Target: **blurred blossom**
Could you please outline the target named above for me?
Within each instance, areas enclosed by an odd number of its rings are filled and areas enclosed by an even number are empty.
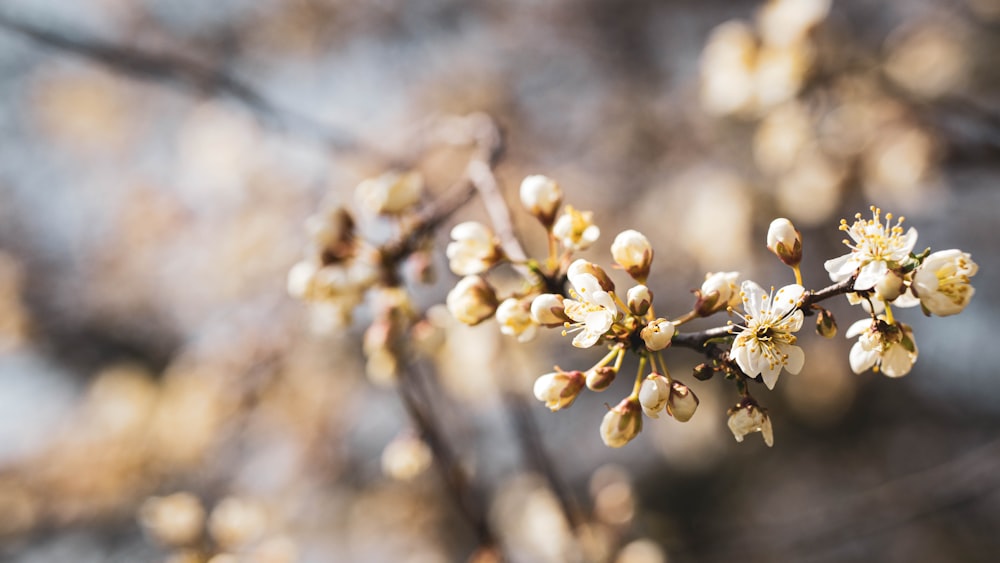
[[[223,548],[236,549],[243,547],[259,539],[267,529],[269,524],[269,518],[264,506],[260,503],[250,499],[238,497],[227,497],[221,501],[212,509],[209,519],[209,530],[214,540]]]
[[[830,9],[831,0],[768,0],[757,14],[757,26],[764,42],[774,47],[790,47],[802,41],[809,32],[826,17]]]
[[[777,180],[776,193],[779,210],[804,226],[812,226],[819,225],[830,220],[837,210],[841,199],[841,186],[847,173],[844,167],[826,156],[815,146],[805,147],[791,169]]]
[[[650,539],[642,538],[630,542],[624,546],[615,558],[614,563],[667,563],[668,559],[666,553],[657,543]]]
[[[412,480],[424,472],[430,465],[432,461],[432,454],[430,449],[424,441],[414,435],[407,433],[397,437],[387,444],[383,451],[381,461],[383,474],[391,478],[404,481]]]
[[[513,560],[548,562],[554,563],[578,559],[581,555],[576,552],[573,536],[552,492],[542,486],[534,476],[520,475],[503,483],[497,494],[497,500],[493,507],[493,516],[499,527],[513,540],[514,551],[510,554]]]
[[[736,114],[749,110],[754,102],[754,68],[756,56],[756,41],[752,29],[741,21],[730,21],[716,27],[706,43],[701,59],[701,103],[705,110],[711,114],[718,115]]]
[[[594,505],[594,515],[600,521],[608,524],[620,526],[628,524],[635,515],[636,501],[631,481],[628,474],[622,467],[611,465],[600,467],[590,478],[589,489]]]
[[[722,170],[700,170],[680,177],[674,182],[685,189],[684,201],[681,205],[682,214],[677,228],[671,229],[672,233],[683,232],[685,237],[670,239],[681,245],[697,263],[701,269],[710,271],[743,267],[748,250],[752,225],[753,201],[749,194],[749,188],[740,177]],[[725,232],[720,232],[719,225],[725,225]]]
[[[201,209],[211,209],[240,201],[246,194],[246,183],[254,165],[259,138],[259,130],[248,114],[232,106],[218,102],[206,102],[186,115],[176,140],[177,154],[177,185],[185,200],[194,207]]]
[[[873,147],[865,153],[863,165],[865,194],[870,200],[884,202],[904,211],[918,210],[930,203],[929,194],[936,186],[936,162],[938,157],[933,139],[925,132],[914,126],[903,126],[888,130],[878,139]]]
[[[919,96],[930,98],[955,93],[955,89],[963,83],[969,67],[968,56],[961,37],[966,33],[955,24],[944,19],[912,26],[904,26],[894,31],[886,41],[887,58],[885,64],[885,71],[893,80]]]
[[[757,57],[757,64],[754,84],[757,104],[760,109],[767,109],[790,100],[796,96],[803,85],[807,74],[812,64],[812,52],[803,45],[796,48],[778,48],[766,47],[760,50]]]
[[[203,532],[205,520],[205,511],[199,499],[190,493],[182,492],[163,497],[152,497],[143,502],[139,511],[139,518],[144,528],[159,541],[167,545],[180,546],[191,544],[200,539]]]
[[[800,153],[814,138],[812,120],[806,108],[800,103],[791,102],[778,107],[764,116],[757,128],[753,142],[753,152],[756,164],[764,172],[770,174],[780,174],[790,169],[796,162]]]

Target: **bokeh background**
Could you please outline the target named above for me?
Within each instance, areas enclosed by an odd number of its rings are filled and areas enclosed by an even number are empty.
[[[571,205],[593,211],[603,238],[583,256],[606,264],[613,234],[634,227],[652,238],[657,255],[650,283],[660,311],[682,315],[706,271],[735,270],[765,285],[790,283],[790,273],[763,248],[767,225],[774,216],[789,216],[805,234],[805,285],[826,286],[822,262],[843,252],[836,223],[873,203],[902,215],[919,230],[918,248],[962,248],[980,264],[973,303],[961,316],[929,319],[910,309],[899,315],[913,326],[921,358],[903,380],[849,372],[847,339],[803,335],[808,364],[799,376],[783,375],[774,393],[756,393],[773,417],[776,445],[768,450],[756,434],[737,445],[724,422],[736,392],[724,381],[698,382],[686,374],[700,359],[685,349],[670,353],[670,368],[702,398],[693,421],[648,420],[642,435],[620,451],[604,448],[597,432],[605,407],[628,392],[628,381],[553,414],[529,396],[533,379],[555,365],[585,369],[600,353],[575,350],[554,331],[519,346],[490,324],[457,327],[432,309],[456,281],[442,257],[447,228],[437,235],[435,282],[411,287],[417,309],[429,312],[439,335],[433,405],[442,427],[485,500],[489,521],[511,561],[993,561],[1000,545],[1000,357],[991,332],[998,314],[996,225],[1000,201],[1000,2],[920,0],[819,2],[528,0],[506,2],[293,0],[289,1],[6,0],[0,12],[0,559],[23,562],[95,561],[461,561],[476,551],[475,537],[442,488],[392,384],[360,354],[368,302],[359,308],[353,326],[315,331],[305,306],[285,293],[285,277],[307,241],[303,223],[325,200],[354,205],[353,187],[402,158],[425,174],[430,200],[461,175],[466,155],[453,149],[424,148],[426,123],[440,117],[486,111],[505,129],[508,148],[496,171],[510,203],[523,176],[542,172],[559,180]],[[578,518],[573,532],[524,437],[528,416]],[[544,253],[543,230],[514,205],[514,221],[529,252]],[[394,232],[387,222],[370,217],[359,224],[363,235],[379,242]],[[447,223],[487,217],[476,199]],[[859,315],[839,300],[831,306],[843,329]]]

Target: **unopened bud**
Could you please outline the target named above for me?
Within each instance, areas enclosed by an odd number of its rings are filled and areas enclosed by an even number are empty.
[[[727,425],[738,442],[742,442],[747,434],[760,431],[765,442],[769,447],[773,446],[773,428],[765,410],[761,408],[750,398],[746,398],[728,411],[729,417]]]
[[[586,372],[586,385],[591,391],[599,392],[608,388],[614,380],[617,374],[617,370],[611,366],[601,366],[603,367],[592,368]]]
[[[891,302],[898,298],[903,292],[905,288],[903,279],[900,275],[890,269],[875,285],[874,288],[879,297],[886,301]]]
[[[557,182],[543,175],[532,175],[526,177],[522,182],[520,188],[520,199],[525,209],[539,220],[547,228],[551,226],[563,196],[562,192]]]
[[[828,310],[824,309],[820,309],[817,315],[816,326],[817,333],[826,338],[833,338],[837,332],[837,324],[834,315]]]
[[[628,272],[636,280],[643,284],[648,276],[653,256],[653,250],[649,241],[643,234],[634,230],[627,230],[618,234],[611,246],[611,252],[615,262]]]
[[[709,366],[705,363],[701,363],[694,368],[693,372],[693,376],[697,379],[701,381],[706,381],[712,378],[716,370]]]
[[[699,399],[687,386],[679,382],[673,381],[669,398],[666,405],[666,409],[668,413],[680,422],[686,422],[691,419],[699,404]]]
[[[593,276],[597,279],[601,289],[607,292],[613,292],[615,288],[614,282],[610,278],[606,272],[599,266],[583,259],[578,259],[571,264],[567,271],[567,277],[571,279],[581,274],[589,274]]]
[[[398,214],[406,211],[412,207],[419,201],[424,185],[422,175],[418,172],[387,172],[376,178],[371,178],[363,181],[356,187],[356,195],[361,207],[373,215],[380,214]]]
[[[544,403],[550,410],[555,411],[568,407],[572,404],[584,386],[585,380],[583,373],[579,371],[573,371],[567,372],[556,369],[555,373],[551,372],[539,377],[534,384],[533,391],[536,398]]]
[[[640,331],[640,335],[649,351],[658,351],[663,349],[670,345],[675,329],[674,324],[667,320],[662,318],[658,318],[649,324]]]
[[[560,326],[571,319],[565,313],[563,303],[564,299],[562,295],[554,294],[542,294],[535,297],[532,301],[530,309],[531,315],[535,322],[543,326],[551,327]]]
[[[720,272],[712,274],[708,274],[700,289],[695,291],[697,298],[694,310],[700,317],[705,317],[719,311],[725,310],[730,306],[738,306],[740,298],[736,282],[739,276],[739,272]]]
[[[641,385],[639,393],[639,401],[643,411],[646,415],[652,418],[658,418],[666,405],[671,393],[670,382],[662,374],[649,374]]]
[[[648,312],[652,302],[652,294],[646,285],[638,285],[629,289],[627,293],[627,304],[630,310],[634,315],[643,316]]]
[[[785,218],[778,218],[771,222],[767,235],[767,248],[773,252],[782,262],[791,267],[796,267],[802,260],[802,243],[801,234],[794,226],[791,221]]]
[[[468,325],[476,325],[493,316],[498,304],[496,295],[492,287],[487,284],[480,276],[467,276],[459,281],[446,298],[446,305],[448,309],[457,320]]]
[[[642,427],[642,410],[638,400],[632,396],[624,399],[604,416],[600,429],[600,434],[603,442],[609,447],[617,448],[623,446],[637,436]]]

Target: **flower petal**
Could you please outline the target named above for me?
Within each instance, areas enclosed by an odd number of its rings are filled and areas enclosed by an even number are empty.
[[[774,297],[774,301],[770,305],[770,309],[775,318],[779,318],[784,316],[793,309],[800,301],[805,292],[805,288],[797,284],[791,284],[781,288]]]
[[[790,374],[798,374],[804,365],[805,358],[803,350],[799,346],[791,345],[779,345],[779,348],[787,357],[785,368]]]
[[[846,279],[852,275],[856,269],[856,264],[852,259],[854,253],[849,253],[839,257],[828,260],[823,265],[830,275],[832,281],[838,282]]]
[[[857,374],[860,374],[874,366],[878,358],[878,352],[873,350],[866,350],[860,341],[853,345],[849,354],[849,359],[852,371]]]
[[[876,260],[868,263],[862,268],[854,284],[854,290],[867,290],[873,288],[878,281],[882,279],[888,271],[887,262],[880,260]]]
[[[745,280],[741,285],[741,292],[743,293],[744,305],[744,309],[754,318],[759,318],[761,311],[761,305],[765,303],[765,299],[768,295],[760,285],[750,280]]]

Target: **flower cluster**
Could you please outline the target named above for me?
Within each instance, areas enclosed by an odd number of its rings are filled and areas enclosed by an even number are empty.
[[[859,337],[849,354],[849,365],[857,374],[872,368],[894,378],[907,374],[918,356],[912,328],[893,319],[892,307],[920,306],[927,315],[947,316],[961,311],[974,293],[969,281],[978,268],[967,253],[956,250],[913,252],[917,233],[873,206],[870,220],[858,216],[852,225],[842,222],[841,229],[849,234],[848,253],[825,263],[834,285],[814,292],[806,289],[799,266],[803,255],[802,233],[786,218],[773,220],[767,234],[766,247],[794,272],[795,282],[769,291],[752,280],[739,281],[739,272],[708,273],[689,311],[673,317],[657,314],[648,281],[654,254],[651,242],[635,229],[618,233],[610,247],[614,267],[627,273],[633,282],[623,293],[601,265],[571,257],[575,251],[595,243],[599,232],[590,214],[567,206],[562,215],[556,214],[563,197],[557,183],[545,177],[531,176],[521,185],[522,204],[548,230],[550,254],[544,261],[529,260],[513,264],[525,270],[524,291],[500,299],[482,274],[507,259],[487,226],[466,222],[454,228],[448,254],[454,272],[465,275],[448,297],[449,308],[458,320],[474,325],[495,317],[502,332],[523,341],[532,338],[540,327],[559,327],[575,348],[605,347],[605,355],[587,369],[564,370],[558,366],[535,381],[534,396],[554,412],[569,407],[586,388],[596,392],[606,391],[617,377],[628,354],[639,358],[632,391],[608,409],[599,430],[604,444],[619,448],[640,434],[644,417],[659,418],[662,412],[682,423],[693,417],[700,401],[690,388],[670,375],[665,358],[671,347],[695,348],[709,360],[695,368],[694,377],[702,381],[720,373],[736,384],[740,400],[728,411],[730,429],[739,442],[749,433],[760,432],[768,446],[773,444],[773,427],[767,412],[751,394],[751,381],[773,390],[782,371],[797,375],[803,368],[807,357],[796,341],[807,316],[815,316],[817,333],[832,338],[837,329],[833,314],[818,303],[839,294],[864,307],[867,317],[849,327],[847,338]],[[724,312],[736,317],[718,328],[686,333],[679,330],[686,322]]]

